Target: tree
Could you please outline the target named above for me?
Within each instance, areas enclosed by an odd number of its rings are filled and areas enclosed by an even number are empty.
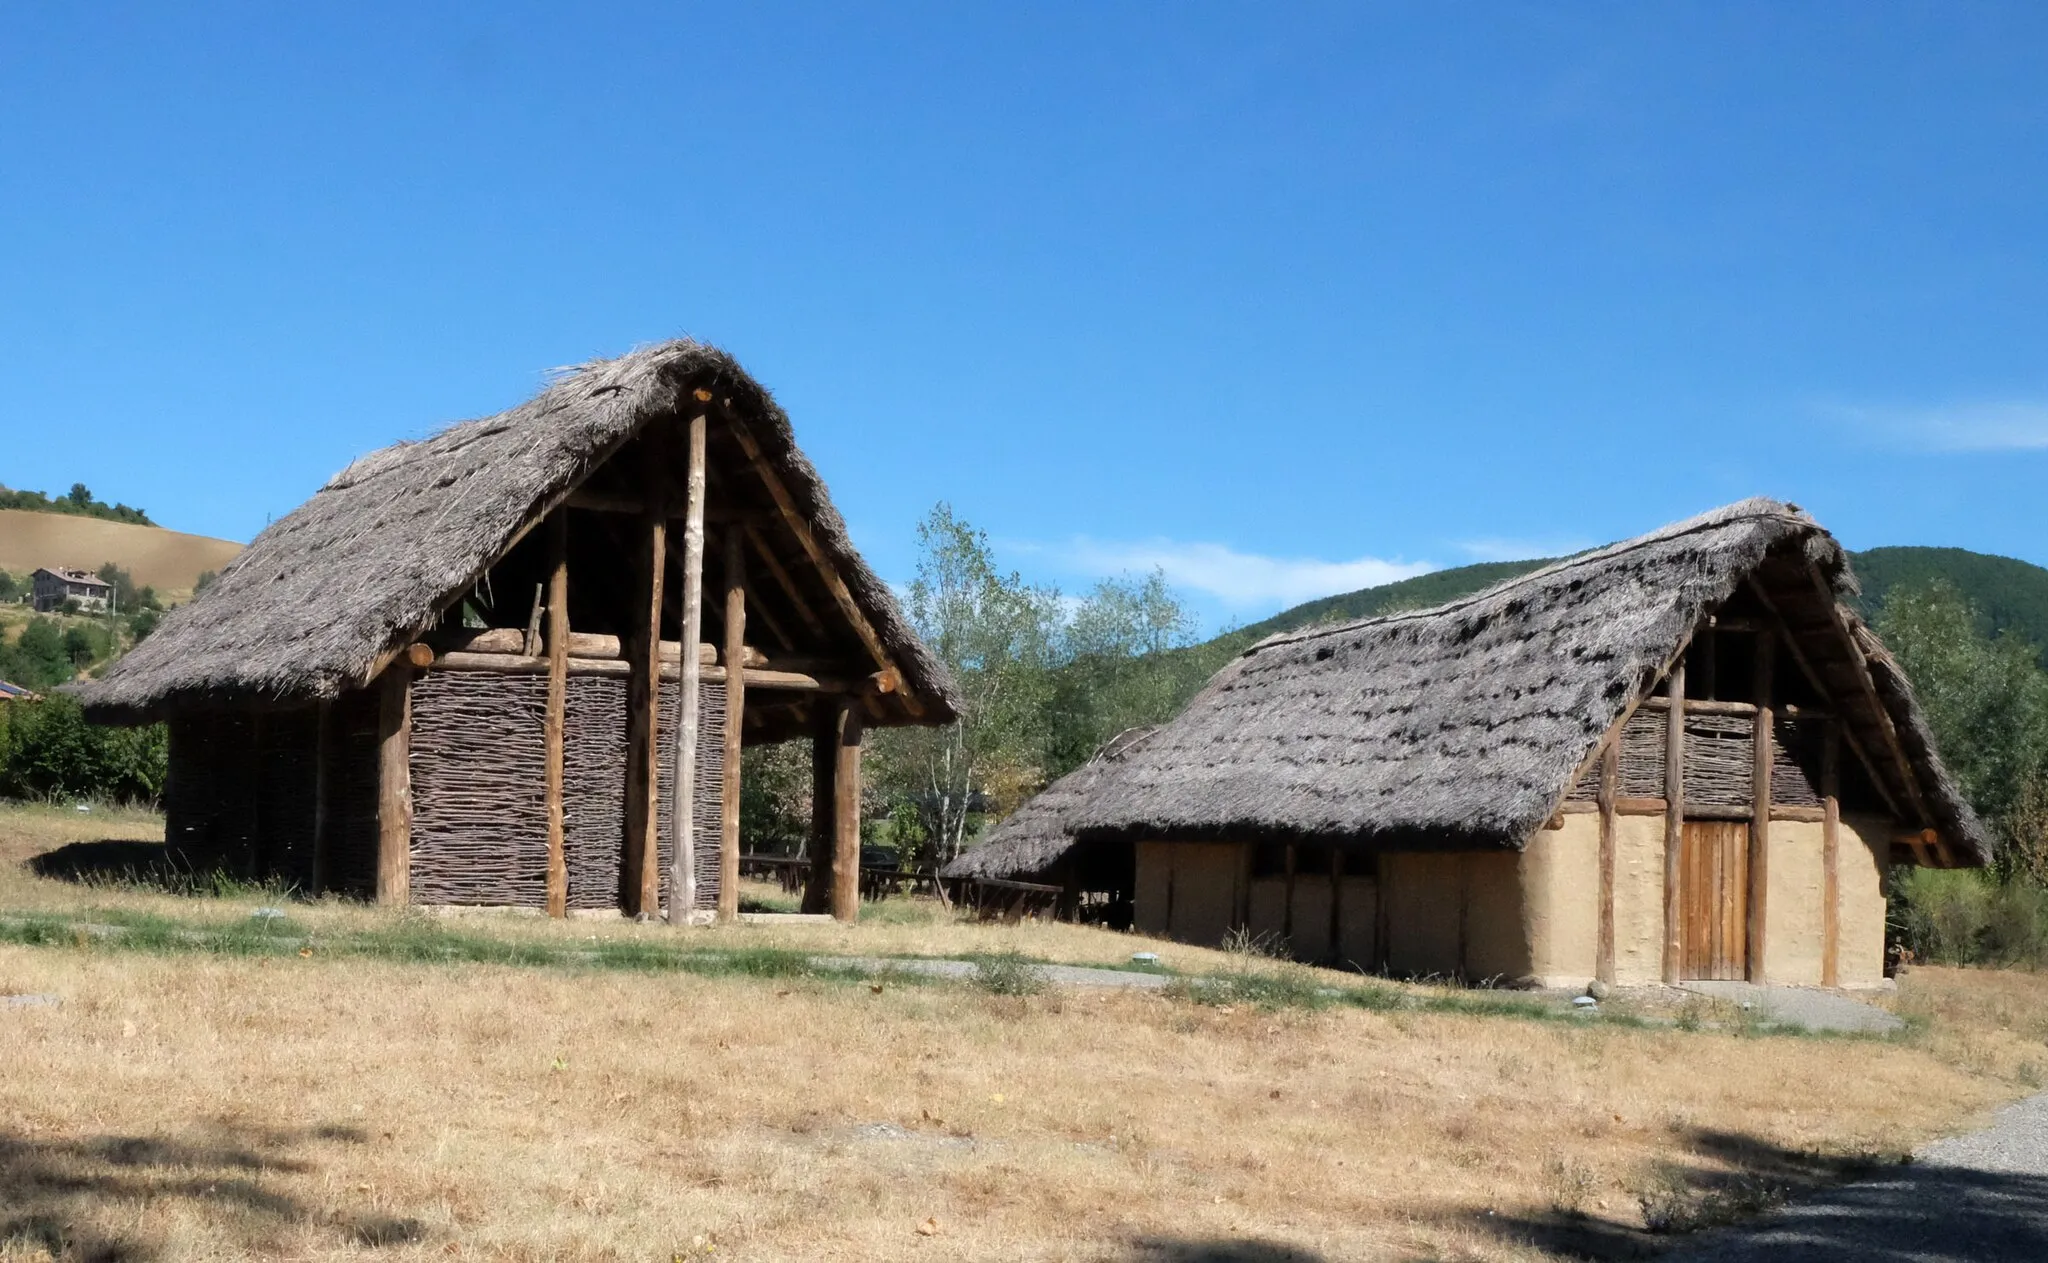
[[[32,689],[43,690],[72,678],[75,673],[58,624],[52,619],[37,617],[31,619],[12,646],[0,646],[0,676]]]
[[[965,846],[972,818],[1009,804],[1038,784],[1043,717],[1061,628],[1059,592],[1026,584],[1017,573],[997,570],[986,536],[963,521],[942,501],[918,528],[920,559],[908,596],[908,614],[924,641],[952,673],[962,700],[960,721],[941,729],[900,729],[877,741],[878,782],[888,783],[913,806],[935,863],[950,860]]]
[[[73,483],[66,497],[70,504],[79,509],[84,509],[92,505],[93,498],[87,486],[81,482]]]
[[[1890,591],[1878,621],[1878,633],[1905,670],[1926,713],[1943,760],[1974,807],[1996,827],[2010,824],[2028,782],[2048,772],[2048,676],[2039,669],[2037,648],[2009,632],[1987,639],[1972,605],[1945,580]]]
[[[1062,661],[1053,684],[1044,729],[1044,769],[1048,781],[1086,761],[1105,742],[1126,729],[1160,723],[1174,715],[1214,669],[1209,656],[1193,652],[1195,620],[1165,582],[1163,573],[1156,571],[1142,579],[1104,579],[1075,610],[1063,633]]]

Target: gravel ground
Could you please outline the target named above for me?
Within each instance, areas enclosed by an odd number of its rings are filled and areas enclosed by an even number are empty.
[[[1886,1034],[1902,1029],[1905,1024],[1892,1013],[1837,992],[1804,987],[1762,986],[1744,982],[1693,981],[1681,984],[1684,990],[1749,1006],[1772,1022],[1803,1027],[1809,1030]]]
[[[1696,1263],[1739,1263],[1767,1259],[1912,1263],[1948,1260],[1999,1263],[2048,1259],[2048,1093],[2002,1110],[1991,1128],[1925,1146],[1910,1164],[1781,1209],[1744,1226],[1701,1236],[1664,1257]]]

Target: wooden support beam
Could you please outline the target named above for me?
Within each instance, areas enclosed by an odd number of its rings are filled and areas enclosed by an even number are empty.
[[[639,570],[634,627],[628,651],[626,825],[621,867],[621,908],[628,916],[651,917],[657,912],[659,897],[659,806],[658,747],[660,679],[659,637],[666,555],[666,518],[656,512],[640,518]],[[652,461],[649,469],[650,479],[658,473],[658,461]]]
[[[804,597],[796,583],[766,540],[756,528],[749,526],[744,531],[745,537],[816,641],[822,646],[829,640],[829,635],[822,620]]]
[[[316,712],[314,812],[309,883],[310,893],[317,895],[325,892],[330,881],[332,837],[336,821],[336,767],[339,745],[334,738],[335,723],[330,702],[322,699],[317,705]]]
[[[1759,984],[1767,983],[1767,942],[1771,807],[1774,758],[1774,639],[1767,636],[1755,637],[1753,667],[1756,709],[1753,726],[1752,804],[1748,861],[1748,922],[1746,928],[1747,980]]]
[[[743,728],[746,689],[744,664],[747,615],[744,542],[738,531],[727,531],[724,540],[723,576],[725,581],[724,626],[727,671],[725,717],[722,757],[720,862],[717,910],[719,922],[735,923],[738,919],[740,831],[740,812],[742,788]]]
[[[836,856],[836,807],[835,802],[839,732],[837,707],[822,701],[814,707],[811,716],[812,813],[807,841],[809,865],[800,911],[811,916],[832,912],[833,872]]]
[[[1666,985],[1676,985],[1680,980],[1682,944],[1682,913],[1681,890],[1684,799],[1684,762],[1685,740],[1683,701],[1685,694],[1685,666],[1682,656],[1667,674],[1667,695],[1674,700],[1667,713],[1665,756],[1665,798],[1664,935],[1661,976]]]
[[[1341,847],[1333,845],[1331,849],[1330,876],[1330,900],[1327,950],[1325,954],[1330,961],[1341,964],[1341,912],[1344,853]]]
[[[1668,813],[1668,804],[1664,798],[1617,797],[1615,807],[1616,815],[1645,816],[1662,816]]]
[[[565,771],[566,705],[570,632],[568,612],[568,511],[558,508],[549,521],[549,575],[547,583],[545,646],[548,678],[544,717],[544,803],[547,837],[546,904],[549,917],[566,918],[567,907]]]
[[[1375,898],[1374,969],[1383,975],[1389,971],[1391,954],[1390,933],[1392,899],[1391,894],[1392,865],[1388,851],[1375,851]]]
[[[743,422],[733,417],[730,428],[770,495],[786,524],[811,558],[822,580],[878,667],[887,670],[896,664],[840,574],[836,564],[816,538],[803,514]],[[898,700],[914,717],[922,714],[922,708],[913,694],[904,691]]]
[[[1619,786],[1619,748],[1617,744],[1606,744],[1601,761],[1597,808],[1599,812],[1598,889],[1598,923],[1596,935],[1596,978],[1611,985],[1616,977],[1615,955],[1616,802]]]
[[[671,813],[672,867],[669,877],[668,921],[674,925],[684,925],[697,904],[695,811],[701,702],[701,657],[695,653],[680,653],[680,714],[673,773]],[[704,523],[706,489],[706,417],[700,413],[688,422],[688,456],[682,561],[682,593],[681,632],[684,643],[695,643],[701,634],[703,595]]]
[[[1840,732],[1839,722],[1831,722],[1824,728],[1820,770],[1823,805],[1823,907],[1822,985],[1828,987],[1839,986],[1839,770]]]
[[[1777,633],[1780,645],[1789,653],[1813,689],[1828,700],[1838,714],[1841,703],[1832,687],[1808,657],[1791,628],[1770,596],[1752,576],[1745,580],[1746,587],[1764,608]],[[1885,784],[1885,777],[1878,772],[1876,763],[1850,729],[1843,727],[1842,738],[1863,765],[1873,786],[1895,818],[1903,819],[1905,815]]]
[[[526,655],[537,656],[542,652],[542,620],[546,606],[545,597],[546,587],[545,583],[536,583],[533,603],[523,641],[522,650]]]
[[[862,713],[845,698],[839,698],[828,708],[836,712],[838,734],[834,778],[834,851],[832,913],[837,921],[850,924],[858,919],[860,898],[859,875],[861,804],[861,747],[863,731]]]
[[[1818,806],[1794,805],[1774,802],[1770,807],[1771,820],[1776,821],[1785,821],[1809,823],[1822,823],[1826,817],[1826,808]]]
[[[393,663],[380,676],[379,710],[378,853],[375,890],[377,903],[387,906],[403,906],[409,902],[410,853],[412,818],[412,797],[409,767],[411,724],[410,689],[413,669],[403,663]]]
[[[1884,744],[1891,757],[1918,823],[1925,827],[1933,825],[1932,815],[1922,797],[1917,777],[1904,750],[1891,715],[1878,693],[1866,656],[1831,586],[1814,563],[1808,560],[1807,569],[1816,590],[1825,602],[1834,625],[1848,650],[1859,690],[1874,713]]]
[[[794,653],[797,642],[791,638],[781,622],[757,596],[753,587],[742,579],[741,586],[742,594],[753,615],[757,617],[785,655]],[[744,535],[737,531],[728,532],[726,556],[729,561],[737,551],[741,564],[741,573],[744,577]]]
[[[1293,911],[1298,855],[1296,844],[1289,843],[1284,846],[1284,872],[1282,922],[1281,933],[1283,940],[1291,940],[1293,932]]]

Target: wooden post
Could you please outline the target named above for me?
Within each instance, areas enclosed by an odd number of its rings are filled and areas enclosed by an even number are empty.
[[[801,909],[804,914],[816,915],[831,912],[835,862],[837,809],[835,805],[838,739],[836,698],[817,696],[812,707],[812,815],[808,840],[809,868]]]
[[[1330,881],[1331,885],[1327,957],[1338,964],[1342,965],[1341,934],[1341,906],[1344,853],[1341,847],[1333,845],[1331,849]]]
[[[835,698],[830,707],[837,712],[837,739],[834,775],[834,857],[831,914],[842,923],[852,923],[858,919],[860,891],[861,745],[863,730],[862,713],[849,697]]]
[[[1284,849],[1284,870],[1282,936],[1283,940],[1291,940],[1293,931],[1294,891],[1298,859],[1297,846],[1289,842]]]
[[[548,674],[544,724],[544,801],[547,836],[546,904],[549,917],[566,918],[567,910],[565,764],[567,668],[570,631],[568,608],[568,509],[563,506],[555,508],[548,525],[549,568],[545,644]]]
[[[1684,731],[1685,663],[1681,657],[1667,675],[1667,693],[1671,701],[1667,714],[1665,784],[1665,847],[1663,979],[1666,985],[1676,985],[1680,980],[1682,944],[1682,905],[1680,897],[1684,809]]]
[[[1375,899],[1374,954],[1376,970],[1384,975],[1390,968],[1391,866],[1389,854],[1383,850],[1375,851]]]
[[[378,861],[376,879],[376,902],[390,907],[408,904],[412,805],[409,769],[410,726],[410,687],[413,671],[403,660],[388,666],[380,678],[378,818]]]
[[[1775,638],[1761,634],[1755,637],[1754,671],[1757,709],[1754,717],[1752,807],[1748,863],[1747,975],[1750,982],[1761,984],[1767,982],[1767,927],[1768,875],[1774,739],[1773,705],[1774,695]]]
[[[1601,756],[1598,794],[1599,824],[1598,921],[1596,947],[1596,978],[1612,986],[1616,979],[1615,942],[1616,801],[1619,785],[1619,740],[1606,744]]]
[[[1839,986],[1839,800],[1840,720],[1830,718],[1824,728],[1821,767],[1821,793],[1823,797],[1823,933],[1822,986]]]
[[[671,820],[673,864],[669,884],[668,920],[682,926],[696,903],[696,843],[694,813],[696,796],[700,715],[701,663],[697,652],[681,652],[680,713],[672,788]],[[699,644],[702,619],[702,580],[704,548],[706,417],[701,414],[690,419],[688,430],[688,464],[683,553],[683,592],[680,640],[685,647]],[[735,659],[726,665],[743,669],[743,664]],[[728,670],[728,678],[741,674],[741,670]]]
[[[629,649],[628,716],[627,818],[621,869],[621,905],[628,916],[654,916],[659,901],[658,744],[660,681],[659,645],[666,552],[666,515],[656,510],[643,516],[638,601]],[[650,483],[659,477],[659,460],[650,460]]]
[[[722,922],[736,922],[738,913],[738,886],[745,688],[743,668],[747,608],[745,596],[745,539],[736,525],[728,528],[724,544],[725,615],[724,657],[727,668],[721,795],[721,830],[719,864],[718,918]]]
[[[332,737],[333,722],[330,702],[322,699],[316,708],[314,814],[309,883],[310,893],[316,895],[325,892],[329,879],[330,855],[334,812],[334,776],[330,766],[335,756],[335,744]]]

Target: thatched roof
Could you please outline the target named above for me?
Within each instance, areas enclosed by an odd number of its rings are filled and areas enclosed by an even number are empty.
[[[955,695],[947,673],[911,630],[889,588],[860,558],[816,471],[797,446],[786,413],[726,352],[682,339],[570,371],[523,405],[491,417],[457,424],[423,441],[399,443],[355,460],[304,504],[263,531],[197,599],[167,615],[159,628],[82,694],[96,718],[138,719],[199,705],[294,703],[329,698],[366,683],[390,653],[428,631],[532,525],[652,422],[707,409],[746,426],[922,707],[924,722],[946,722],[955,714]]]
[[[1270,637],[1220,672],[1183,713],[1120,761],[1065,819],[1067,829],[1087,838],[1306,840],[1387,846],[1521,847],[1557,808],[1575,772],[1627,706],[1651,687],[1683,637],[1748,581],[1772,595],[1790,626],[1827,671],[1860,671],[1843,626],[1864,646],[1879,696],[1909,757],[1914,785],[1891,784],[1901,802],[1917,790],[1949,846],[1982,863],[1989,856],[1989,839],[1939,762],[1909,686],[1869,633],[1836,604],[1855,584],[1838,543],[1797,507],[1755,498],[1542,569],[1445,606]],[[1855,689],[1831,688],[1845,720],[1871,750],[1884,749],[1880,717]]]
[[[980,843],[945,866],[941,875],[961,878],[1026,879],[1043,874],[1066,855],[1076,842],[1069,828],[1072,818],[1100,784],[1107,771],[1156,729],[1139,727],[1119,734],[1081,766],[1048,786],[991,829]]]

